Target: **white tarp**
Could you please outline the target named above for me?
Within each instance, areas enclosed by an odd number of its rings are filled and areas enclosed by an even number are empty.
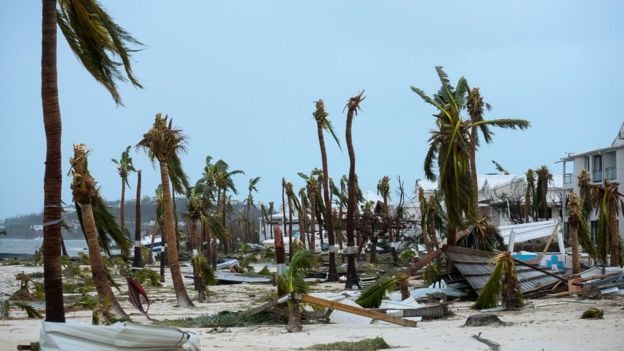
[[[162,351],[168,350],[181,351],[200,351],[200,341],[199,336],[191,332],[187,332],[174,328],[167,328],[142,325],[124,322],[106,326],[93,325],[74,321],[68,321],[64,323],[43,322],[40,334],[40,346],[42,351],[75,351],[98,350],[106,351],[111,350]]]

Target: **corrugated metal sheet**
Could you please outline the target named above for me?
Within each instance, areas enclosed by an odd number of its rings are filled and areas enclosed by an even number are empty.
[[[450,261],[454,264],[456,268],[466,279],[472,288],[479,293],[486,284],[495,266],[491,261],[495,254],[493,253],[453,246],[453,247],[446,246],[442,249]],[[555,277],[551,276],[527,266],[520,265],[516,265],[516,269],[521,287],[521,293],[526,294],[553,285],[560,280]]]

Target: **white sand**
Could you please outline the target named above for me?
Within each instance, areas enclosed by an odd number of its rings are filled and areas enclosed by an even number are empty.
[[[337,324],[319,325],[305,325],[301,333],[285,333],[283,326],[261,326],[227,329],[223,332],[216,332],[207,328],[189,328],[200,335],[203,349],[242,350],[293,350],[307,347],[314,344],[341,341],[355,341],[365,338],[381,337],[398,350],[489,350],[486,345],[472,338],[476,334],[500,344],[502,350],[570,350],[575,349],[598,350],[624,350],[624,297],[596,301],[579,301],[569,298],[532,300],[533,307],[528,307],[518,312],[495,312],[501,319],[512,325],[493,327],[463,327],[466,317],[476,313],[468,308],[470,303],[456,303],[451,307],[456,316],[441,320],[419,322],[417,329],[376,323],[354,326]],[[164,288],[148,288],[148,293],[154,301],[149,315],[160,320],[214,313],[223,310],[242,310],[259,304],[258,300],[273,291],[274,287],[263,285],[226,285],[209,287],[212,294],[207,303],[197,304],[196,309],[183,309],[174,307],[176,299],[168,279]],[[24,313],[12,311],[11,316],[15,319],[0,321],[0,350],[15,350],[18,344],[25,344],[38,340],[41,320],[25,319]],[[41,267],[0,266],[0,292],[3,298],[19,286],[13,276],[19,272],[41,271]],[[605,310],[604,320],[582,320],[578,317],[589,307],[597,307]],[[141,314],[135,313],[122,293],[120,297],[123,306],[135,321],[142,323],[148,322]],[[90,311],[68,312],[66,318],[90,322],[91,317]],[[313,286],[314,291],[340,291],[341,284],[326,284]],[[194,292],[189,288],[189,293],[194,298]]]

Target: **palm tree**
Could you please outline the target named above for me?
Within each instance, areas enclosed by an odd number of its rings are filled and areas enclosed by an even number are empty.
[[[204,206],[200,188],[192,187],[187,194],[186,202],[187,214],[189,221],[188,229],[190,237],[192,254],[192,260],[194,264],[193,274],[195,289],[198,293],[198,301],[204,301],[206,294],[206,287],[200,273],[200,259],[197,257],[201,256],[199,248],[199,225],[204,218]]]
[[[535,208],[538,213],[541,211],[541,218],[549,218],[548,211],[548,197],[547,199],[549,183],[552,182],[553,177],[549,170],[544,164],[543,166],[536,170],[537,177],[534,204]]]
[[[172,127],[172,120],[168,120],[168,116],[163,117],[159,112],[155,118],[153,126],[143,137],[137,146],[145,149],[152,161],[158,160],[160,166],[165,215],[165,224],[164,233],[169,244],[167,248],[167,252],[171,274],[178,304],[181,307],[192,307],[193,303],[189,297],[184,286],[179,264],[176,244],[176,238],[172,200],[168,162],[175,153],[185,150],[185,138],[181,131]]]
[[[424,189],[419,185],[418,190],[419,203],[421,218],[420,223],[422,235],[423,243],[427,251],[428,252],[432,252],[431,242],[430,241],[427,222],[428,220],[427,205],[427,201],[424,195]]]
[[[470,90],[467,101],[467,109],[470,119],[471,126],[470,135],[470,160],[472,180],[475,194],[477,194],[474,198],[475,213],[478,215],[479,206],[478,205],[478,190],[476,159],[476,154],[479,144],[479,137],[478,133],[480,130],[486,143],[491,144],[493,134],[490,130],[488,125],[483,118],[484,108],[491,111],[491,106],[483,101],[479,88],[475,87]],[[530,124],[529,121],[517,119],[497,119],[495,125],[504,128],[519,129],[523,130],[528,128]],[[496,161],[492,161],[498,168],[502,168]]]
[[[525,200],[524,209],[525,213],[524,222],[527,223],[529,222],[530,202],[532,196],[534,199],[535,189],[535,182],[534,173],[532,169],[528,169],[526,173],[526,182],[527,184],[525,194]]]
[[[251,205],[255,207],[253,200],[253,192],[258,192],[256,185],[260,181],[261,177],[256,177],[249,180],[248,189],[248,196],[246,202],[246,215],[245,215],[247,223],[247,238],[243,242],[248,242],[251,238],[251,234],[250,225],[251,221],[250,214]]]
[[[142,255],[141,236],[141,226],[142,222],[141,217],[141,170],[137,170],[137,190],[136,195],[135,218],[135,241],[134,250],[133,267],[144,267],[145,265]]]
[[[42,0],[42,80],[41,91],[44,123],[47,144],[46,151],[44,186],[44,243],[43,241],[45,299],[46,303],[46,322],[65,322],[63,302],[60,252],[61,244],[62,195],[61,138],[62,123],[58,96],[57,71],[57,23],[74,53],[93,77],[107,88],[117,104],[121,104],[121,99],[115,82],[125,80],[124,74],[119,70],[122,65],[129,81],[137,87],[142,87],[132,72],[129,53],[134,51],[129,48],[130,44],[142,45],[115,22],[94,0],[86,0],[79,2],[67,0]],[[121,62],[116,61],[116,57],[120,58]]]
[[[572,243],[572,264],[573,274],[577,274],[580,273],[581,267],[580,268],[579,247],[579,241],[578,230],[584,220],[582,209],[579,198],[575,193],[572,193],[568,201],[568,222],[570,226],[571,235]]]
[[[129,154],[131,146],[129,144],[124,152],[123,150],[120,160],[112,159],[112,162],[117,165],[117,167],[121,180],[121,188],[120,211],[120,226],[125,234],[127,230],[125,226],[125,192],[126,184],[129,188],[128,177],[129,173],[136,171],[133,165],[132,160]]]
[[[319,191],[320,183],[322,183],[322,175],[320,171],[316,168],[312,170],[309,176],[302,173],[298,173],[299,176],[303,178],[306,182],[307,197],[309,200],[311,216],[310,227],[310,232],[309,249],[311,253],[315,253],[316,244],[316,240],[315,236],[316,228],[317,223],[316,222],[318,213],[319,195],[320,197]],[[320,232],[319,234],[322,238],[322,227],[320,227]]]
[[[298,214],[299,221],[299,225],[300,239],[303,245],[304,250],[305,249],[306,243],[306,237],[308,230],[307,210],[309,206],[309,204],[305,187],[302,187],[298,193],[300,200],[300,206]]]
[[[360,109],[360,104],[365,98],[363,90],[360,94],[350,98],[345,107],[347,110],[347,114],[345,138],[347,144],[350,164],[348,182],[347,221],[346,229],[347,231],[347,254],[348,258],[347,267],[347,274],[345,288],[352,289],[354,285],[358,285],[358,280],[355,265],[355,239],[354,235],[355,225],[355,217],[357,216],[358,206],[357,182],[355,168],[356,159],[352,139],[352,125],[354,117]]]
[[[520,120],[482,120],[476,121],[464,120],[461,115],[469,89],[467,82],[463,77],[459,79],[456,89],[451,85],[445,72],[438,66],[436,70],[442,86],[439,92],[430,97],[417,87],[411,89],[426,102],[434,106],[439,112],[435,114],[437,130],[432,131],[429,139],[430,147],[425,158],[424,166],[425,174],[428,180],[435,181],[439,176],[439,188],[444,197],[447,213],[448,230],[447,245],[456,245],[458,229],[462,227],[464,218],[470,223],[475,223],[477,219],[476,206],[478,193],[475,191],[476,187],[472,174],[471,164],[472,156],[472,142],[477,140],[471,137],[470,132],[475,126],[483,130],[483,126],[511,127],[528,122]],[[433,170],[436,159],[439,175],[434,174]]]
[[[78,144],[74,146],[74,154],[70,161],[73,180],[71,186],[74,201],[79,205],[84,232],[89,252],[89,259],[93,280],[97,291],[99,303],[103,304],[108,303],[111,307],[111,311],[119,316],[127,318],[127,314],[123,311],[111,289],[107,276],[103,260],[101,256],[99,242],[99,237],[93,210],[92,205],[94,198],[98,197],[98,191],[95,180],[89,173],[87,160],[88,152],[85,144]]]
[[[222,225],[225,229],[226,225],[227,209],[227,192],[230,191],[235,194],[238,194],[238,191],[234,184],[232,177],[239,174],[246,174],[240,170],[234,170],[230,171],[228,163],[222,160],[218,160],[213,166],[213,169],[211,175],[216,186],[217,186],[218,202],[220,206]],[[229,239],[224,241],[224,252],[226,255],[229,251]]]
[[[390,179],[388,176],[384,176],[378,183],[377,188],[377,193],[383,198],[384,210],[384,219],[385,225],[388,235],[390,242],[391,250],[393,257],[393,261],[395,265],[398,264],[398,257],[395,246],[394,238],[392,232],[392,228],[389,204],[388,201],[390,194]]]
[[[598,226],[596,235],[597,237],[598,255],[605,266],[607,258],[607,251],[609,251],[611,266],[620,266],[620,241],[617,218],[619,214],[624,208],[624,195],[619,192],[617,183],[604,180],[602,186],[594,186],[592,189],[592,201],[595,208],[599,215]]]
[[[286,188],[286,183],[285,178],[282,178],[282,212],[283,234],[287,234],[286,214],[286,204],[285,200]]]
[[[323,100],[319,99],[316,103],[316,110],[313,114],[317,127],[317,131],[322,159],[323,175],[323,195],[325,206],[325,221],[328,234],[329,254],[329,258],[328,281],[338,281],[338,277],[336,268],[335,253],[335,241],[333,220],[332,209],[332,205],[330,199],[330,195],[328,167],[328,163],[323,131],[329,131],[340,148],[339,141],[333,130],[331,122],[328,118],[328,114],[325,110]]]
[[[296,201],[296,196],[293,190],[293,186],[291,182],[286,182],[284,186],[285,191],[288,203],[288,236],[289,248],[288,252],[289,256],[289,263],[292,259],[294,254],[294,249],[292,239],[292,217],[294,201]]]

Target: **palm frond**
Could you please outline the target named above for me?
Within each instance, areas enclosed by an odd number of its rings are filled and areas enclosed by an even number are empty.
[[[379,308],[381,302],[384,298],[389,290],[394,289],[396,282],[395,278],[394,276],[376,282],[364,290],[356,301],[356,303],[365,308]]]
[[[57,19],[58,24],[73,52],[90,74],[108,90],[117,104],[122,104],[120,95],[117,88],[117,82],[129,80],[135,87],[143,88],[132,71],[130,59],[130,54],[136,50],[129,46],[141,46],[142,44],[120,26],[116,24],[110,16],[105,12],[96,0],[58,0]],[[125,74],[119,69],[123,66]],[[117,56],[122,62],[116,61]]]

